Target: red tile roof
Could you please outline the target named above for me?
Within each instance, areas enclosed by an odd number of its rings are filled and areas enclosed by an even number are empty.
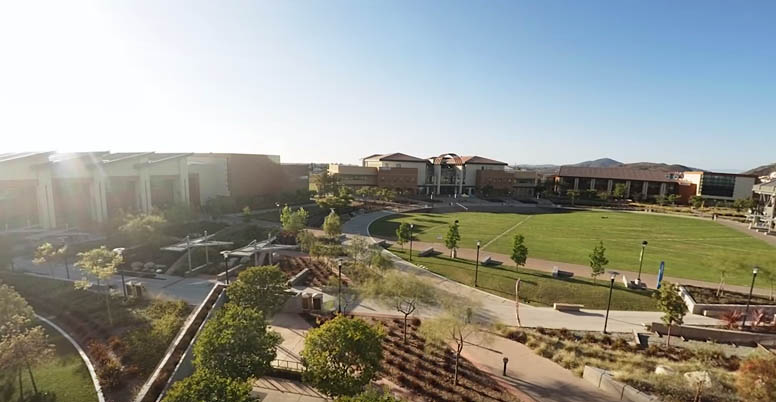
[[[405,154],[401,153],[392,153],[388,154],[379,154],[371,155],[362,159],[373,159],[377,158],[380,161],[388,161],[411,162],[427,162],[426,160]]]

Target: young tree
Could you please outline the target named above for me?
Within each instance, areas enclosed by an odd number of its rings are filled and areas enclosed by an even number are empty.
[[[302,230],[297,234],[296,238],[302,252],[310,253],[310,252],[314,247],[317,242],[317,239],[313,233],[306,230]]]
[[[687,313],[688,309],[679,293],[678,288],[675,284],[668,282],[663,282],[658,292],[654,294],[657,304],[658,309],[664,314],[660,319],[668,325],[668,331],[666,345],[670,347],[671,325],[675,323],[681,325],[683,322],[683,316]]]
[[[769,402],[776,401],[776,357],[763,355],[753,354],[743,361],[740,366],[736,378],[736,386],[739,397],[748,402]]]
[[[37,247],[33,261],[33,263],[38,265],[47,264],[50,271],[50,275],[53,277],[54,276],[53,265],[52,264],[61,256],[66,252],[66,245],[58,249],[50,243],[46,242]]]
[[[403,245],[410,240],[410,234],[411,232],[409,224],[403,221],[396,230],[397,242],[403,249]]]
[[[675,194],[670,194],[666,197],[668,204],[669,202],[672,206],[676,206],[676,202],[680,199],[679,195]]]
[[[526,263],[528,253],[528,249],[525,245],[525,240],[524,236],[520,234],[516,234],[514,237],[513,242],[512,252],[510,257],[513,262],[515,262],[516,268],[518,271],[520,266],[524,266]]]
[[[595,246],[592,252],[589,257],[590,257],[589,263],[591,268],[591,275],[594,279],[598,276],[604,273],[605,267],[609,262],[605,255],[605,249],[602,241],[599,241],[599,244]]]
[[[226,377],[220,376],[210,371],[199,369],[190,376],[182,380],[175,382],[167,392],[162,402],[189,402],[193,401],[206,402],[220,402],[224,401],[235,402],[254,402],[257,400],[251,395],[252,387],[248,381],[242,381]]]
[[[391,305],[404,316],[403,329],[403,334],[404,342],[407,343],[407,327],[408,317],[416,311],[420,303],[425,303],[430,304],[436,301],[434,288],[426,282],[415,276],[406,274],[396,271],[390,271],[377,280],[371,281],[367,287],[366,292],[370,295],[379,299],[385,303]]]
[[[350,395],[355,395],[361,392],[365,386],[369,384],[379,369],[382,358],[382,351],[381,342],[383,335],[379,328],[371,326],[361,319],[353,319],[340,315],[317,328],[309,331],[305,340],[304,348],[301,353],[306,369],[303,375],[303,379],[321,391],[331,396]]]
[[[716,294],[717,297],[721,297],[723,293],[724,284],[726,277],[726,270],[724,267],[719,269],[720,279],[720,280]]]
[[[306,227],[309,214],[304,208],[299,208],[296,212],[286,205],[281,212],[280,218],[282,226],[285,231],[295,235],[297,234]]]
[[[655,201],[658,205],[663,206],[665,205],[667,201],[667,197],[663,195],[658,195],[655,197]]]
[[[695,208],[700,208],[704,207],[705,203],[705,199],[701,196],[695,195],[697,196],[692,196],[689,201],[691,205]]]
[[[113,325],[110,302],[111,295],[109,285],[107,281],[116,273],[118,268],[123,262],[123,258],[121,254],[109,250],[104,246],[84,252],[78,253],[78,260],[75,265],[98,279],[98,285],[101,280],[106,281],[106,287],[105,298],[108,315],[109,325]],[[92,282],[85,277],[75,283],[76,288],[86,289],[92,286]]]
[[[457,220],[454,223],[450,225],[448,230],[444,238],[445,246],[451,250],[451,258],[456,258],[457,256],[456,250],[459,242],[461,238],[459,231],[459,224]]]
[[[377,249],[379,250],[374,250],[370,258],[369,264],[371,268],[375,269],[381,272],[393,266],[393,262],[387,257],[383,254],[381,250]]]
[[[267,315],[274,313],[286,300],[285,290],[287,289],[287,280],[282,272],[275,266],[262,266],[258,267],[251,267],[243,271],[238,275],[237,280],[227,288],[227,295],[230,302],[243,307],[255,309]]]
[[[349,243],[346,247],[346,253],[358,264],[363,265],[367,265],[372,255],[373,250],[371,249],[367,240],[360,236],[355,236],[351,238]]]
[[[342,229],[342,225],[340,217],[335,212],[333,208],[330,213],[326,217],[324,220],[323,227],[324,232],[330,237],[333,238],[341,234]]]
[[[568,190],[567,189],[566,194],[571,200],[572,207],[573,205],[574,207],[576,199],[580,196],[580,191],[576,190]]]
[[[312,176],[312,182],[318,196],[325,196],[329,195],[338,194],[340,188],[339,179],[336,174],[331,174],[327,171]]]
[[[251,308],[247,308],[228,302],[204,327],[194,347],[194,364],[197,369],[208,370],[218,375],[225,377],[244,380],[250,377],[260,377],[269,370],[271,361],[275,359],[277,346],[283,341],[280,335],[267,329],[267,323],[262,312]]]
[[[459,362],[462,351],[466,343],[471,343],[473,338],[480,336],[479,330],[478,326],[472,323],[470,315],[471,309],[467,309],[465,312],[459,308],[454,308],[443,315],[436,318],[424,320],[420,328],[421,334],[425,337],[428,344],[441,349],[446,348],[449,342],[454,342],[456,346],[455,350],[454,385],[458,385],[459,367]]]
[[[162,216],[157,214],[140,214],[134,215],[130,214],[125,217],[124,224],[119,227],[119,231],[128,235],[130,239],[138,244],[150,244],[155,248],[160,245],[163,235],[161,231],[163,226],[167,223],[166,219]]]
[[[625,184],[623,183],[619,183],[614,185],[612,192],[612,196],[616,199],[622,199],[626,196],[627,188]]]

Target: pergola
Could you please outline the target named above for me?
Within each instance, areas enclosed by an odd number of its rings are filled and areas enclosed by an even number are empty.
[[[161,248],[160,250],[178,252],[187,252],[188,264],[188,270],[192,271],[191,253],[191,249],[198,247],[204,247],[205,249],[206,264],[210,264],[209,257],[209,247],[226,246],[230,246],[234,244],[233,242],[219,241],[210,240],[215,235],[208,235],[206,230],[203,236],[198,238],[192,239],[188,236],[182,241],[173,245]]]

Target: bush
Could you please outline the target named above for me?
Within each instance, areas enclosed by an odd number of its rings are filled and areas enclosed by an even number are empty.
[[[111,359],[104,363],[99,365],[96,370],[101,386],[107,389],[115,389],[120,385],[122,377],[122,368],[119,363]]]
[[[172,386],[165,396],[162,402],[191,402],[195,401],[204,402],[218,402],[222,401],[235,402],[250,402],[255,400],[251,395],[251,387],[250,383],[216,375],[216,374],[203,370],[198,369],[192,376],[177,382]]]

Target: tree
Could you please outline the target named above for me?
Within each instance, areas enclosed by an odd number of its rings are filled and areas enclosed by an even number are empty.
[[[350,395],[357,395],[371,381],[379,369],[382,358],[382,349],[381,344],[383,333],[379,328],[371,326],[361,319],[351,318],[340,315],[317,328],[309,331],[305,340],[304,348],[301,353],[306,370],[303,374],[303,379],[321,391],[331,396]]]
[[[739,397],[748,402],[768,402],[776,400],[776,357],[756,354],[753,354],[741,363],[736,380],[736,385]]]
[[[262,266],[258,267],[251,267],[241,272],[238,276],[236,281],[227,288],[227,295],[230,302],[243,307],[255,309],[267,315],[274,313],[285,301],[285,291],[287,288],[287,280],[282,272],[275,266]]]
[[[739,212],[743,209],[748,209],[753,207],[754,203],[752,199],[747,198],[743,198],[741,199],[736,199],[733,203],[733,209],[734,207],[737,212]]]
[[[309,231],[305,230],[301,230],[297,235],[296,239],[298,244],[302,252],[310,253],[310,252],[314,247],[317,242],[317,239],[313,233]]]
[[[306,227],[309,214],[304,208],[300,208],[294,212],[287,204],[281,212],[280,218],[282,226],[285,231],[295,235],[297,234]]]
[[[479,335],[479,329],[471,320],[471,308],[468,308],[465,312],[459,308],[454,308],[444,314],[436,318],[424,320],[420,328],[421,334],[425,337],[428,344],[441,349],[446,348],[449,342],[455,342],[456,348],[455,347],[454,385],[458,385],[459,366],[459,362],[462,351],[466,343],[471,343],[471,339]]]
[[[105,280],[106,284],[105,300],[108,314],[109,324],[113,325],[110,303],[110,288],[106,281],[117,272],[118,267],[123,263],[123,258],[121,254],[109,250],[104,246],[84,252],[78,253],[78,260],[75,265],[93,276],[97,277],[98,281]],[[83,279],[75,283],[76,288],[86,289],[92,286],[91,281],[84,277]]]
[[[395,398],[389,393],[383,390],[371,388],[355,396],[345,396],[337,398],[335,402],[401,402],[400,399]]]
[[[393,264],[391,260],[383,254],[381,250],[377,249],[373,251],[373,252],[370,258],[369,264],[371,268],[376,269],[381,272],[391,267]]]
[[[580,191],[576,190],[568,190],[567,189],[566,194],[571,200],[572,207],[574,205],[577,198],[579,198],[580,195]]]
[[[705,204],[705,199],[701,196],[695,195],[690,198],[690,204],[695,208],[702,208]]]
[[[366,292],[372,296],[376,297],[385,303],[391,305],[404,316],[403,327],[403,334],[404,342],[407,343],[407,327],[408,317],[416,311],[420,303],[425,303],[430,304],[436,301],[436,293],[432,287],[426,282],[413,275],[404,274],[397,271],[390,271],[380,278],[370,282]]]
[[[597,193],[597,198],[601,201],[605,201],[609,200],[610,196],[608,192],[604,191],[601,191]]]
[[[450,225],[448,230],[445,236],[444,240],[446,247],[451,250],[451,258],[456,258],[457,255],[456,250],[459,242],[461,238],[459,231],[459,224],[457,220],[454,223]]]
[[[324,232],[330,237],[333,238],[341,234],[342,229],[342,225],[340,217],[335,212],[333,208],[330,213],[326,217],[324,220],[323,227]]]
[[[204,402],[253,402],[257,400],[251,396],[252,387],[250,383],[246,381],[242,381],[218,375],[212,372],[206,370],[198,369],[190,376],[182,380],[175,382],[165,395],[163,402],[189,402],[193,401]]]
[[[281,336],[275,332],[269,331],[263,313],[255,309],[242,307],[232,303],[226,303],[205,326],[194,346],[194,364],[197,369],[204,369],[225,377],[244,380],[250,377],[259,377],[269,370],[271,361],[275,359],[277,346],[282,342]]]
[[[676,194],[669,194],[666,198],[668,203],[669,203],[673,206],[675,206],[680,197]]]
[[[726,276],[726,270],[724,267],[719,269],[720,279],[720,280],[716,294],[717,297],[721,297],[723,293],[724,284]]]
[[[397,242],[402,248],[404,244],[410,240],[411,231],[409,223],[402,222],[396,230]]]
[[[347,248],[346,253],[358,264],[367,265],[372,255],[373,250],[369,246],[367,240],[360,236],[351,238],[349,243],[346,248]]]
[[[627,188],[625,184],[623,183],[619,183],[614,185],[612,192],[612,196],[616,199],[621,199],[625,198],[627,192]]]
[[[528,253],[528,249],[525,245],[525,240],[524,236],[520,234],[516,234],[514,237],[513,242],[512,252],[510,257],[513,262],[515,262],[516,267],[519,271],[519,267],[524,266],[526,263]]]
[[[668,332],[666,345],[670,346],[670,341],[671,325],[675,323],[681,325],[683,322],[683,316],[687,313],[688,309],[679,293],[678,288],[675,284],[668,282],[664,282],[658,292],[654,294],[657,304],[658,309],[663,313],[661,320],[668,325]]]
[[[55,260],[66,252],[66,245],[58,249],[54,247],[51,243],[46,242],[37,247],[33,261],[36,265],[47,264],[50,271],[50,275],[53,277],[54,276],[53,267],[52,265]]]
[[[598,276],[604,273],[605,267],[609,262],[605,255],[605,249],[602,241],[599,241],[599,244],[595,246],[592,252],[589,257],[590,257],[589,263],[591,268],[591,275],[594,279]]]
[[[658,195],[655,197],[655,201],[658,205],[663,206],[665,205],[667,201],[667,197],[663,195]]]
[[[336,174],[331,174],[327,171],[322,172],[322,173],[312,176],[312,182],[315,189],[319,196],[326,196],[332,194],[337,194],[340,188],[339,179]]]

